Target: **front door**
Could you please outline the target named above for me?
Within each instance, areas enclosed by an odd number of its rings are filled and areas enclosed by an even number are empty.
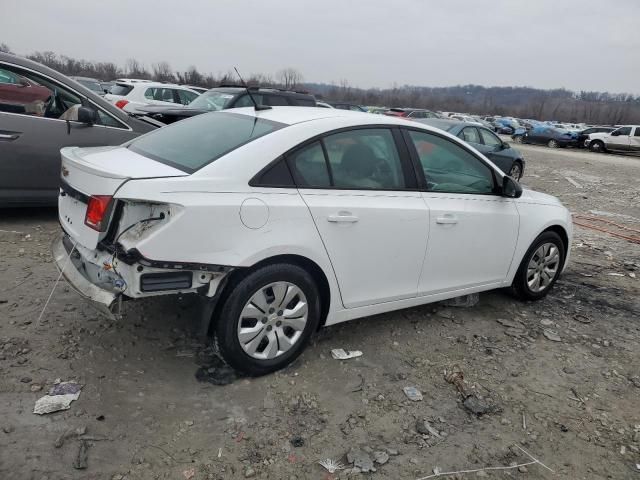
[[[402,156],[396,145],[398,137],[388,128],[368,128],[349,130],[329,135],[300,149],[287,158],[302,196],[309,208],[336,274],[344,306],[350,308],[415,297],[428,237],[429,213],[420,193],[415,188],[415,177],[411,177],[408,159]]]
[[[631,152],[640,153],[640,127],[635,127],[635,131],[631,137],[630,135],[629,142],[629,149]]]
[[[614,131],[610,134],[607,140],[607,147],[613,150],[624,151],[628,151],[630,147],[630,136],[632,132],[632,127],[621,127]]]
[[[499,195],[496,186],[497,173],[481,159],[449,139],[430,133],[408,130],[407,140],[414,152],[424,173],[427,189],[422,195],[430,211],[429,243],[418,287],[418,296],[454,291],[477,286],[497,284],[506,278],[513,256],[518,236],[519,222],[518,212],[513,200]]]
[[[49,78],[10,64],[0,64],[3,71],[9,71],[26,78],[34,86],[25,88],[34,88],[48,92],[17,108],[15,100],[0,89],[0,203],[56,203],[60,176],[60,149],[65,146],[83,146],[118,145],[136,136],[128,126],[98,108],[97,125],[90,126],[77,122],[77,108],[85,98],[69,88]],[[60,117],[71,119],[69,123]]]

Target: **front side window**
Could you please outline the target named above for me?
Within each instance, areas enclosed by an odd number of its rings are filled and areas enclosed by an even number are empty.
[[[329,173],[322,145],[317,141],[298,150],[288,156],[289,165],[294,177],[296,184],[301,187],[324,188],[331,188],[331,183]]]
[[[241,146],[284,127],[284,124],[251,116],[222,112],[216,114],[206,115],[199,115],[192,118],[175,123],[133,140],[128,146],[130,150],[159,162],[172,166],[188,173],[192,173]]]
[[[358,129],[329,135],[323,139],[327,151],[328,159],[335,188],[352,189],[376,189],[395,190],[404,189],[406,185],[402,167],[392,134],[389,129]]]
[[[631,127],[622,127],[617,130],[616,131],[618,136],[627,136],[631,134]]]
[[[475,143],[477,144],[481,144],[480,137],[476,128],[474,127],[465,127],[458,136],[458,137],[467,142]]]
[[[438,192],[476,194],[489,194],[494,192],[494,183],[491,169],[465,149],[449,140],[427,132],[420,132],[411,130],[409,135],[417,154],[427,182],[427,191]]]
[[[491,147],[497,147],[502,145],[502,141],[493,133],[485,129],[479,128],[480,133],[484,144]]]

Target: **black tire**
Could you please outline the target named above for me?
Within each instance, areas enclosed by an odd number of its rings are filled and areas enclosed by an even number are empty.
[[[564,265],[565,257],[565,247],[563,242],[559,235],[552,231],[546,231],[537,237],[525,254],[519,267],[512,284],[512,290],[516,296],[524,300],[538,300],[546,296],[557,280]],[[541,291],[535,291],[530,288],[527,280],[528,266],[539,247],[547,243],[551,243],[555,245],[559,252],[559,264],[557,270],[550,283]]]
[[[594,140],[590,142],[589,146],[589,150],[593,152],[595,152],[602,153],[606,151],[606,149],[603,142],[599,140]]]
[[[317,330],[320,319],[320,298],[319,291],[313,278],[307,271],[297,265],[289,264],[275,264],[262,267],[250,273],[240,280],[232,283],[229,287],[230,291],[223,297],[218,316],[212,330],[212,340],[217,351],[222,360],[240,373],[251,376],[258,376],[267,374],[283,368],[297,358],[305,348],[313,332]],[[257,359],[252,357],[244,351],[238,338],[237,328],[243,308],[255,293],[261,288],[275,282],[289,282],[301,289],[307,299],[308,309],[307,322],[299,339],[289,350],[272,359]]]
[[[550,148],[559,148],[560,145],[559,142],[554,139],[550,139],[547,143],[547,146]]]
[[[523,142],[523,135],[515,135],[513,138],[514,142],[520,144],[524,143]]]
[[[519,182],[523,175],[523,166],[521,161],[517,160],[516,160],[512,165],[509,175],[517,181]]]

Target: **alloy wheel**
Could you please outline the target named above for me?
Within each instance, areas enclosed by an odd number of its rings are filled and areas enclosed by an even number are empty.
[[[300,339],[307,324],[308,316],[308,302],[302,290],[293,283],[285,282],[275,282],[262,287],[253,294],[242,310],[237,329],[237,338],[244,352],[253,358],[263,360],[276,358],[290,350]]]
[[[509,175],[516,180],[520,180],[522,176],[522,169],[521,165],[517,162],[515,162],[512,166]]]
[[[558,247],[553,243],[548,242],[541,245],[534,253],[529,262],[527,269],[527,282],[529,289],[533,292],[538,293],[544,291],[552,282],[560,266],[560,255]]]

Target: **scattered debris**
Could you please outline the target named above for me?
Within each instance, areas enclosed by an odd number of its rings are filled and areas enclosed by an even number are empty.
[[[374,462],[380,465],[382,465],[386,464],[389,460],[389,458],[390,458],[388,453],[384,451],[375,451],[373,454],[374,458]]]
[[[621,273],[611,272],[613,273],[607,273],[608,277],[609,276],[624,277],[626,275]]]
[[[64,445],[65,441],[73,437],[81,436],[86,434],[86,426],[82,426],[75,429],[71,429],[67,430],[58,436],[54,443],[54,448],[60,448]]]
[[[429,422],[425,419],[417,419],[415,427],[417,432],[424,435],[428,434],[433,436],[437,438],[441,438],[441,436],[437,430],[431,426]]]
[[[183,471],[182,473],[186,480],[190,480],[194,477],[196,473],[196,469],[194,468],[190,468],[188,469]]]
[[[464,382],[464,374],[458,365],[454,365],[450,373],[445,370],[445,380],[449,383],[454,385],[463,398],[463,405],[467,410],[476,415],[479,416],[490,413],[499,413],[502,409],[495,405],[490,404],[481,399],[474,393],[469,394],[466,390]]]
[[[221,386],[230,384],[237,380],[238,376],[237,372],[230,367],[225,365],[218,367],[202,367],[197,370],[195,374],[196,379],[201,382],[207,382],[212,384]]]
[[[549,329],[544,329],[543,331],[543,335],[548,339],[555,342],[561,342],[562,340],[560,336],[554,331]]]
[[[504,470],[519,469],[527,466],[536,464],[541,466],[554,474],[556,472],[547,466],[517,445],[513,445],[520,450],[532,460],[528,462],[519,464],[514,464],[507,466],[485,467],[477,469],[472,469],[455,471],[443,472],[438,466],[433,469],[434,474],[416,479],[419,480],[426,480],[442,476],[447,476],[462,475],[472,473],[478,473],[478,476],[481,476],[480,473],[484,473],[488,471]]]
[[[77,400],[80,395],[81,385],[74,382],[60,382],[50,389],[49,394],[42,397],[36,401],[33,413],[40,415],[69,409],[71,402]]]
[[[468,308],[476,306],[479,302],[479,295],[480,294],[476,293],[471,294],[453,298],[442,302],[442,304],[449,307],[464,308]]]
[[[412,401],[421,401],[423,400],[423,396],[421,392],[415,387],[410,386],[408,387],[404,387],[403,390],[408,399]]]
[[[332,474],[339,470],[343,470],[345,468],[343,464],[339,462],[329,458],[319,461],[318,463],[324,468],[331,474]]]
[[[245,471],[244,473],[244,477],[246,478],[250,478],[254,477],[257,473],[252,467],[248,467]]]
[[[73,463],[73,468],[78,469],[86,469],[88,465],[88,454],[89,444],[86,440],[82,440],[80,443],[77,455]]]
[[[343,349],[332,349],[331,354],[334,359],[341,360],[345,360],[359,357],[363,355],[363,352],[358,350],[350,351],[346,351]]]
[[[373,461],[368,453],[361,449],[360,448],[352,447],[350,451],[347,454],[347,461],[355,467],[360,469],[360,471],[364,473],[369,472],[376,472]]]
[[[576,181],[569,177],[565,177],[565,179],[575,187],[579,189],[581,189],[583,188],[582,185],[577,182]]]
[[[292,446],[297,448],[302,447],[304,446],[305,442],[303,438],[299,436],[295,436],[290,439],[290,442]]]
[[[586,324],[590,324],[592,321],[589,317],[583,314],[575,314],[573,317],[573,319],[581,323]]]

